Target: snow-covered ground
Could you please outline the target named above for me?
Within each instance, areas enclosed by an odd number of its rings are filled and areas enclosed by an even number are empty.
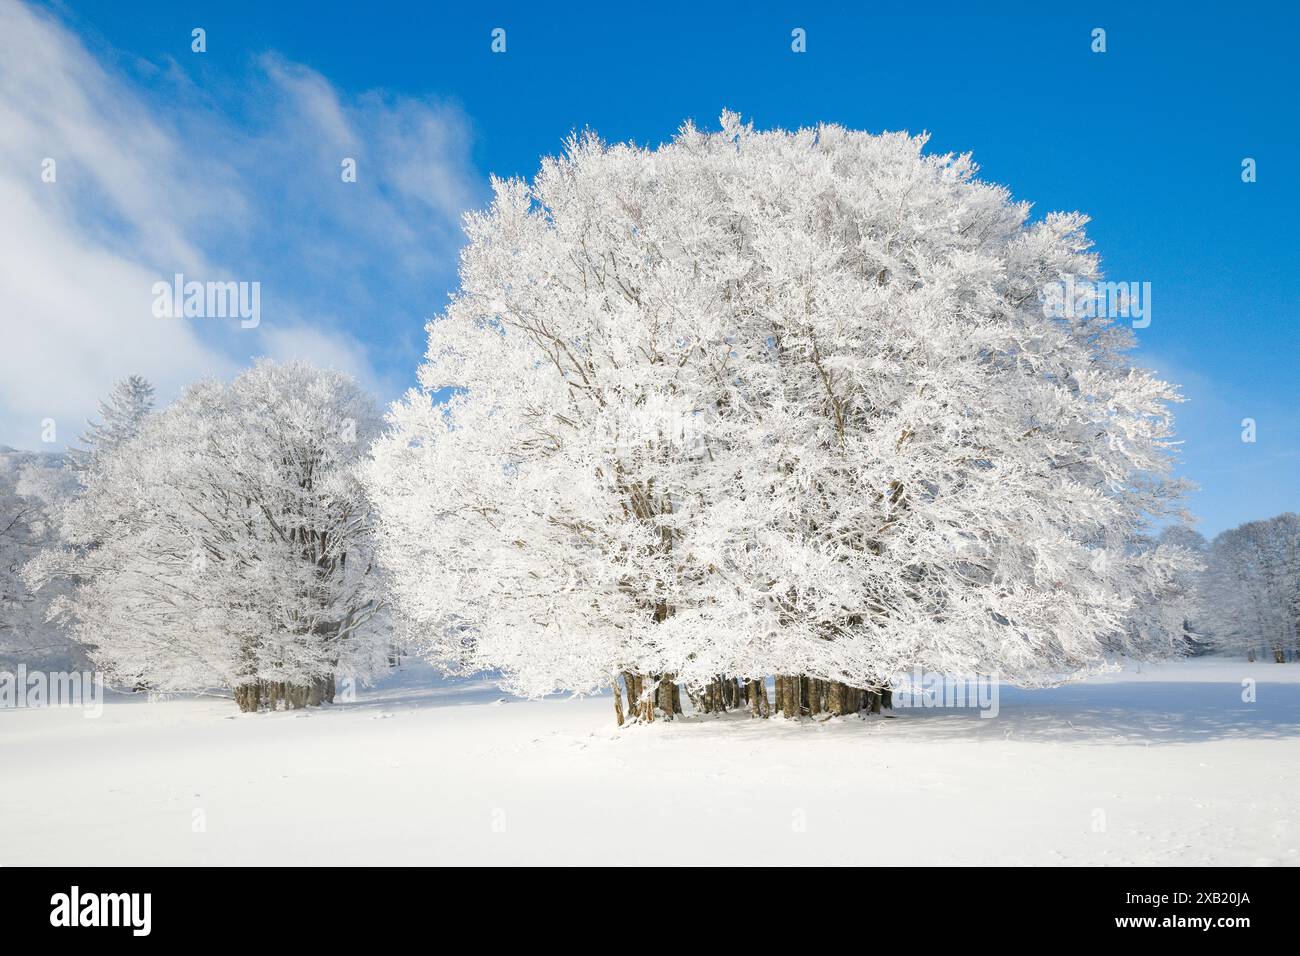
[[[97,720],[70,709],[0,710],[0,864],[352,864],[489,863],[1256,864],[1300,864],[1300,665],[1202,659],[1133,670],[1054,690],[1001,689],[998,717],[982,719],[975,710],[898,709],[895,716],[810,722],[758,721],[738,714],[616,728],[609,698],[507,702],[487,683],[437,681],[423,668],[409,667],[353,703],[312,711],[240,716],[229,701],[205,698],[150,703],[138,697],[111,697]],[[1255,679],[1257,701],[1244,703],[1242,681]]]

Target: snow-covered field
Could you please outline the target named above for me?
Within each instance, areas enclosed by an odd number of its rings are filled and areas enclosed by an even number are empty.
[[[380,864],[491,863],[1290,864],[1300,861],[1300,666],[1201,659],[1128,671],[1053,691],[1002,690],[995,720],[973,711],[898,709],[895,717],[794,722],[702,717],[617,729],[609,698],[507,702],[487,683],[448,683],[412,667],[352,703],[311,711],[239,716],[230,701],[202,698],[150,703],[138,697],[110,697],[99,719],[68,709],[0,711],[0,864]],[[1242,700],[1246,678],[1257,680],[1255,703]]]

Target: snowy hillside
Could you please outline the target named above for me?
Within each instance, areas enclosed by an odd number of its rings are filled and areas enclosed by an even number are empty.
[[[141,696],[111,696],[98,720],[74,710],[0,710],[0,750],[5,756],[6,785],[0,790],[0,864],[196,864],[635,863],[725,856],[736,864],[883,862],[889,864],[1300,864],[1300,667],[1205,658],[1125,672],[1050,691],[1002,690],[996,719],[982,719],[975,710],[896,709],[893,716],[789,722],[730,714],[616,728],[610,698],[508,702],[487,682],[441,682],[417,664],[348,703],[314,710],[240,715],[231,700],[195,697],[151,704]],[[1244,680],[1255,680],[1253,704],[1242,701]]]

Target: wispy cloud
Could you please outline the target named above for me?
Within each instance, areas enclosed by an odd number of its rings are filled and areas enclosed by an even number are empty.
[[[374,388],[392,391],[385,369],[413,364],[411,330],[441,306],[434,294],[454,269],[461,212],[480,198],[483,185],[470,166],[470,123],[454,105],[372,91],[349,95],[312,70],[269,52],[253,59],[247,75],[199,84],[179,62],[169,60],[127,73],[107,51],[92,50],[55,16],[11,0],[0,0],[0,258],[0,444],[37,447],[45,418],[57,421],[59,444],[72,439],[113,380],[134,372],[153,378],[166,398],[197,377],[230,375],[256,355],[298,356],[347,369]],[[179,272],[199,281],[259,281],[263,320],[254,330],[229,319],[159,319],[151,312],[153,283]],[[356,161],[356,182],[343,182],[343,160]],[[46,160],[54,160],[55,181],[43,181]]]

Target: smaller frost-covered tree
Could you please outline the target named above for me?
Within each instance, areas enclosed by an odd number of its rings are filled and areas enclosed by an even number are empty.
[[[146,416],[152,411],[154,403],[154,388],[146,379],[135,374],[116,383],[107,398],[99,406],[100,422],[89,421],[86,430],[80,437],[81,447],[70,449],[70,457],[75,468],[82,471],[93,469],[98,461],[137,434]]]
[[[79,485],[62,455],[29,453],[0,447],[0,668],[20,663],[57,665],[64,667],[80,666],[84,660],[81,650],[62,629],[46,620],[49,606],[66,588],[55,586],[35,594],[21,577],[22,568],[43,549],[58,546],[59,514],[74,496]]]
[[[1158,559],[1138,566],[1135,570],[1144,575],[1140,588],[1141,598],[1136,601],[1129,626],[1138,638],[1137,643],[1141,645],[1154,635],[1181,634],[1184,652],[1191,654],[1204,653],[1208,646],[1202,604],[1202,589],[1208,546],[1204,536],[1189,526],[1180,524],[1167,526],[1155,540],[1143,539],[1136,544],[1137,549]]]
[[[1271,519],[1247,523],[1218,535],[1210,545],[1202,592],[1203,612],[1217,648],[1225,652],[1255,656],[1262,653],[1281,663],[1300,650],[1296,640],[1300,630],[1300,515],[1285,513]]]
[[[232,688],[242,710],[309,705],[333,698],[335,673],[367,674],[381,659],[386,643],[370,546],[371,515],[353,468],[378,423],[372,400],[345,375],[295,362],[279,364],[264,361],[229,384],[206,380],[193,386],[173,405],[146,418],[137,434],[100,459],[81,498],[68,509],[64,530],[70,549],[43,555],[27,572],[37,585],[64,575],[78,583],[61,610],[71,617],[80,640],[95,647],[95,661],[119,681],[170,690]]]

